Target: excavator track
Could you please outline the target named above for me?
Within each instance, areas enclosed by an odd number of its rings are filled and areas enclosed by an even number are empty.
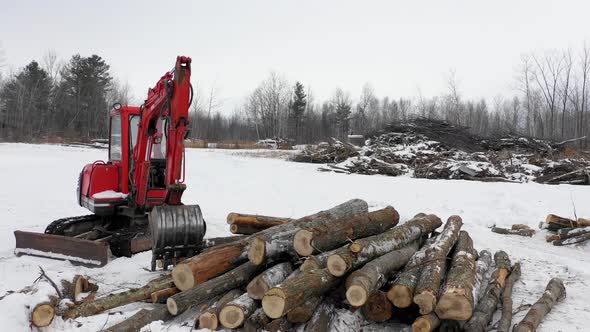
[[[91,223],[95,224],[102,220],[103,217],[98,216],[94,214],[89,214],[89,215],[61,218],[54,221],[49,224],[46,228],[44,233],[47,234],[62,235],[66,235],[66,230],[74,225],[78,225],[86,223]]]

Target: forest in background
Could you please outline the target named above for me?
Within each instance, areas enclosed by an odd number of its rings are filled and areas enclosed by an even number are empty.
[[[377,96],[369,83],[365,84],[359,97],[353,96],[343,88],[335,88],[333,95],[327,100],[318,100],[310,88],[297,81],[291,82],[278,72],[272,72],[253,89],[241,105],[228,114],[222,111],[223,99],[215,88],[204,92],[195,81],[195,94],[191,110],[191,138],[209,141],[254,140],[269,138],[282,138],[298,144],[315,143],[333,137],[343,139],[349,134],[365,134],[379,130],[389,123],[414,117],[441,119],[457,125],[469,127],[473,133],[483,136],[516,135],[556,140],[563,140],[587,136],[590,129],[589,108],[590,48],[586,46],[576,51],[557,51],[523,55],[514,79],[515,91],[514,96],[498,96],[490,100],[483,99],[471,100],[463,97],[455,73],[451,71],[447,76],[447,90],[439,96]],[[130,86],[119,81],[104,59],[97,55],[86,56],[74,55],[65,62],[50,50],[40,61],[33,61],[24,67],[0,77],[0,140],[29,142],[48,141],[59,139],[87,140],[108,137],[108,111],[114,102],[128,103],[132,100]],[[0,66],[7,66],[4,60],[0,49]],[[578,142],[587,148],[589,142],[588,138]]]

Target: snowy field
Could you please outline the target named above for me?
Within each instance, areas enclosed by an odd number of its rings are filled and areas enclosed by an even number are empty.
[[[505,226],[520,223],[536,228],[548,213],[573,217],[574,204],[578,216],[590,217],[590,188],[581,186],[552,186],[536,184],[485,183],[453,180],[427,180],[411,178],[336,174],[316,171],[318,165],[294,163],[279,159],[259,158],[229,150],[187,150],[187,188],[183,202],[200,204],[207,223],[207,237],[229,235],[225,217],[230,212],[254,213],[290,217],[298,217],[326,209],[352,198],[365,199],[373,210],[390,204],[400,212],[403,221],[419,212],[435,213],[444,220],[453,213],[463,216],[464,227],[472,236],[477,249],[506,250],[512,260],[522,262],[522,276],[514,290],[514,306],[535,302],[552,276],[563,278],[567,289],[567,298],[547,316],[539,331],[584,331],[590,319],[590,246],[556,247],[544,241],[545,233],[540,231],[532,239],[491,233],[488,227],[492,225]],[[17,291],[30,284],[38,277],[38,266],[42,267],[53,280],[70,279],[77,273],[87,274],[100,285],[99,294],[142,285],[156,275],[149,272],[150,252],[131,257],[115,259],[104,268],[92,269],[74,266],[68,262],[32,257],[15,257],[13,231],[17,229],[42,232],[49,222],[60,217],[88,214],[76,204],[75,192],[77,177],[84,164],[106,157],[106,150],[100,150],[44,145],[0,144],[0,297],[9,291]],[[10,294],[0,301],[0,325],[3,331],[30,331],[28,305],[36,304],[36,295]],[[136,312],[143,305],[133,304],[115,310],[111,313],[65,322],[58,317],[46,331],[96,331],[113,324]],[[146,330],[157,331],[190,331],[193,315],[181,315],[169,324],[154,323]],[[524,315],[524,311],[513,318],[518,322]]]

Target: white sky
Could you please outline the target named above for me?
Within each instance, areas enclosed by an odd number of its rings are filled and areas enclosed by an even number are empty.
[[[357,99],[364,83],[370,82],[379,96],[416,96],[420,90],[424,96],[438,95],[446,91],[445,77],[451,69],[455,70],[463,97],[474,98],[515,94],[514,79],[521,55],[533,51],[577,49],[590,40],[590,0],[531,1],[506,0],[484,1],[342,1],[278,1],[167,1],[54,1],[0,0],[0,40],[7,62],[13,69],[21,67],[52,49],[66,61],[76,52],[84,56],[98,54],[107,60],[116,76],[130,84],[137,100],[143,100],[148,87],[173,66],[176,55],[184,54],[193,57],[193,79],[206,91],[213,83],[225,100],[225,111],[229,112],[273,70],[285,75],[291,81],[298,80],[311,88],[318,99],[328,98],[340,86]]]

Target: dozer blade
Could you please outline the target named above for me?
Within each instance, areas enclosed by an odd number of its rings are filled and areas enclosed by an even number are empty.
[[[64,260],[69,260],[87,266],[103,266],[108,262],[109,252],[109,244],[103,241],[93,241],[71,237],[40,233],[21,231],[14,231],[16,242],[15,254],[18,256],[23,255],[29,255]]]

